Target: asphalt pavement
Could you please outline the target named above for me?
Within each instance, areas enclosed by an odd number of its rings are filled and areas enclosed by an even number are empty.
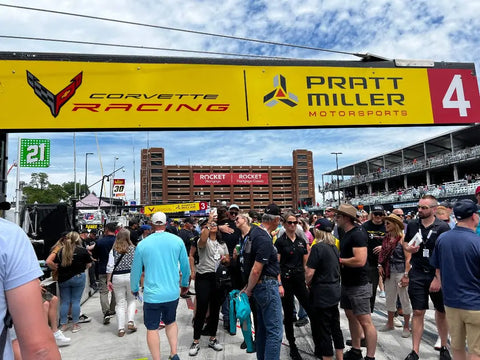
[[[103,325],[103,320],[98,293],[95,293],[82,304],[82,312],[88,315],[92,320],[88,323],[81,324],[81,331],[73,333],[69,330],[65,331],[66,336],[71,338],[71,345],[61,348],[62,358],[68,360],[96,359],[101,360],[128,360],[151,359],[146,340],[146,328],[142,325],[143,313],[141,304],[139,304],[136,317],[138,331],[134,333],[128,333],[123,337],[117,337],[117,331],[116,318],[112,318],[110,325]],[[201,337],[201,349],[196,357],[189,357],[188,352],[192,342],[193,330],[192,326],[193,306],[192,299],[180,299],[177,314],[177,321],[179,329],[178,348],[178,354],[181,359],[240,359],[244,360],[256,359],[256,354],[247,354],[245,350],[239,349],[243,339],[240,329],[234,337],[223,329],[223,323],[220,319],[217,335],[218,340],[224,347],[223,351],[217,352],[207,347],[208,337]],[[403,360],[411,350],[411,338],[401,338],[402,327],[390,332],[378,332],[378,341],[376,359],[381,360]],[[433,346],[437,338],[433,310],[428,310],[426,315],[425,330],[420,350],[420,359],[439,359],[439,352],[434,350]],[[296,342],[303,359],[315,359],[313,352],[314,347],[311,335],[310,324],[295,329]],[[376,309],[372,316],[374,324],[378,330],[386,321],[385,300],[377,296]],[[164,330],[160,330],[162,360],[170,356],[168,342]],[[341,309],[341,326],[345,339],[349,339],[348,323]],[[290,359],[288,343],[284,337],[280,359]],[[363,347],[363,355],[367,351]]]

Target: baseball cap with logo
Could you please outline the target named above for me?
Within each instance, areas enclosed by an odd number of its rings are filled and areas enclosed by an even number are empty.
[[[453,210],[455,217],[458,220],[462,220],[466,219],[470,217],[476,212],[478,212],[479,208],[479,206],[469,199],[462,199],[457,201],[454,205]]]
[[[167,221],[166,215],[162,212],[157,212],[153,214],[151,220],[153,225],[165,225]]]
[[[377,204],[372,207],[372,213],[377,213],[382,212],[383,214],[384,210],[384,207],[381,205]]]
[[[273,203],[269,205],[265,208],[265,214],[273,215],[276,216],[280,216],[281,214],[280,208],[275,204]]]
[[[333,223],[329,220],[325,218],[319,218],[315,223],[315,229],[321,230],[322,231],[331,232],[333,229]]]

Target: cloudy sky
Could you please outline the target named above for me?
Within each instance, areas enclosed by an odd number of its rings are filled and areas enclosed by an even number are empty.
[[[144,49],[16,39],[10,37],[19,37],[69,40],[148,47],[307,59],[358,60],[350,55],[263,44],[108,21],[104,21],[10,7],[4,5],[23,6],[174,28],[279,42],[352,53],[373,53],[392,59],[428,59],[453,62],[475,62],[478,69],[480,55],[480,30],[477,17],[480,12],[480,2],[455,0],[421,1],[339,1],[333,0],[303,1],[243,1],[239,0],[209,1],[154,1],[148,0],[126,1],[81,0],[73,1],[0,1],[0,52],[47,52],[130,55],[210,57],[214,55]],[[80,132],[74,133],[9,133],[9,166],[16,160],[18,137],[51,139],[52,163],[46,171],[52,184],[72,181],[74,177],[74,153],[76,153],[76,181],[84,182],[85,153],[94,152],[89,158],[88,180],[90,184],[112,171],[115,163],[116,167],[124,166],[127,185],[127,200],[139,199],[140,148],[165,147],[165,164],[240,165],[291,165],[293,149],[308,149],[314,151],[315,183],[321,183],[321,174],[335,168],[335,158],[330,152],[340,152],[339,165],[345,165],[449,131],[454,127],[385,127],[297,129],[292,130],[218,131]],[[15,187],[15,169],[9,173],[7,199],[13,200]],[[29,181],[31,169],[21,168],[21,180]],[[134,193],[134,171],[137,189]]]

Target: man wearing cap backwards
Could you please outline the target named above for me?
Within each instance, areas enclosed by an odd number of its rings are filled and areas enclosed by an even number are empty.
[[[370,299],[372,291],[372,287],[369,282],[367,266],[367,254],[368,236],[365,230],[360,226],[356,225],[357,217],[356,219],[357,211],[352,205],[342,204],[339,208],[335,210],[335,219],[338,225],[345,233],[343,237],[340,241],[340,256],[339,260],[341,268],[341,275],[342,283],[340,304],[344,310],[347,317],[352,338],[352,348],[344,353],[344,360],[352,360],[363,359],[360,347],[362,329],[365,336],[367,348],[366,360],[370,360],[375,358],[376,345],[377,341],[377,333],[372,321],[370,309]]]
[[[464,346],[468,346],[469,359],[480,359],[480,237],[474,232],[479,223],[478,205],[469,199],[463,199],[456,202],[453,209],[457,224],[453,229],[440,235],[436,243],[430,262],[436,269],[436,276],[441,282],[447,320],[451,338],[451,343],[454,359],[468,359]]]
[[[451,359],[447,346],[448,331],[442,295],[440,280],[435,275],[435,269],[430,263],[429,259],[432,253],[439,235],[450,230],[448,224],[435,217],[435,213],[438,203],[435,197],[431,195],[425,195],[419,200],[418,207],[418,219],[411,220],[408,224],[405,236],[404,245],[405,251],[412,253],[410,262],[411,268],[408,274],[408,291],[413,311],[412,326],[412,350],[405,360],[418,360],[420,342],[423,334],[425,313],[429,306],[429,296],[433,303],[435,308],[435,318],[438,334],[440,338],[440,360],[446,360]],[[408,244],[410,243],[417,233],[421,242],[419,246],[412,246]]]
[[[218,219],[218,228],[222,236],[222,240],[226,243],[231,260],[233,257],[233,251],[238,243],[238,240],[241,235],[240,231],[236,225],[235,220],[240,210],[239,206],[235,204],[231,204],[228,209],[227,213],[227,218],[222,219]],[[223,317],[223,327],[227,332],[230,328],[229,324],[230,322],[229,315],[230,317],[230,302],[227,296],[222,306],[221,310]],[[229,263],[232,285],[236,289],[240,289],[239,280],[237,274],[233,268],[231,263]]]
[[[181,238],[165,231],[167,223],[166,215],[162,212],[158,212],[152,215],[152,227],[156,231],[140,242],[136,249],[132,266],[130,283],[132,292],[136,297],[138,295],[140,278],[144,267],[144,323],[147,329],[147,344],[154,360],[160,360],[160,341],[158,329],[161,320],[165,323],[166,334],[170,345],[170,355],[169,359],[178,360],[177,350],[178,328],[176,322],[176,314],[179,298],[179,263],[182,276],[181,281],[181,295],[187,294],[190,274],[190,268],[185,246]]]
[[[382,247],[382,242],[386,232],[384,221],[385,212],[382,205],[374,205],[371,212],[373,217],[369,220],[362,224],[363,228],[367,231],[368,237],[368,250],[367,254],[368,264],[368,273],[369,279],[372,285],[372,295],[370,298],[370,303],[371,313],[374,309],[377,288],[379,284],[378,263],[378,256]]]
[[[243,290],[249,297],[253,295],[256,303],[257,311],[256,342],[256,349],[257,359],[262,360],[278,360],[280,357],[280,349],[283,336],[281,295],[284,291],[280,280],[280,269],[277,255],[277,251],[272,241],[271,232],[276,229],[280,221],[280,210],[277,205],[271,204],[266,208],[262,218],[262,222],[258,227],[253,227],[250,233],[251,245],[250,249],[245,248],[244,255],[245,260],[244,265],[245,272],[250,274],[248,280],[248,284]]]

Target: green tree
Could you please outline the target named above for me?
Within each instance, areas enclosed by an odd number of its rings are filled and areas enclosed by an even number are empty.
[[[87,189],[89,188],[83,184],[77,182],[77,198],[81,198],[89,194],[91,192]],[[69,198],[73,198],[75,193],[74,188],[74,182],[72,181],[70,182],[66,182],[62,184],[62,185],[64,189],[67,193]]]
[[[49,184],[48,179],[48,174],[41,172],[43,173],[32,173],[31,175],[30,186],[39,189],[45,189],[47,188]]]
[[[31,173],[31,179],[28,185],[22,182],[23,188],[23,193],[26,198],[26,204],[32,204],[36,202],[41,203],[59,203],[60,201],[64,201],[68,202],[74,198],[75,191],[74,190],[74,181],[66,182],[61,185],[57,184],[51,184],[48,180],[48,174],[44,173]],[[89,194],[90,192],[86,186],[77,182],[77,197],[81,197],[85,194]]]
[[[32,204],[36,202],[41,203],[57,203],[63,200],[64,201],[68,200],[68,194],[61,185],[51,184],[48,180],[48,174],[44,173],[31,173],[31,179],[28,185],[23,186],[23,193],[26,198],[26,204]]]

